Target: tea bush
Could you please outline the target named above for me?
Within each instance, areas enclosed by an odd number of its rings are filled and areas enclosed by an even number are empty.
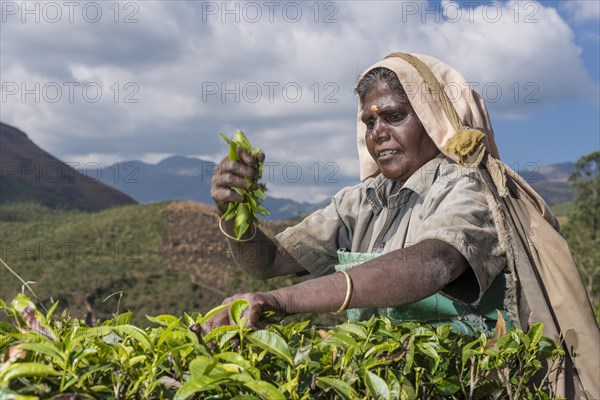
[[[0,371],[0,399],[238,399],[453,399],[505,398],[510,399],[548,399],[547,382],[533,384],[531,378],[548,361],[551,370],[561,359],[564,351],[542,336],[542,325],[535,325],[526,333],[516,329],[504,335],[468,337],[453,332],[448,325],[437,327],[411,322],[393,326],[384,316],[359,323],[344,323],[330,328],[318,329],[307,321],[271,326],[263,330],[249,331],[242,313],[247,305],[246,301],[235,301],[229,310],[236,325],[217,328],[199,340],[194,331],[224,306],[217,307],[206,314],[162,315],[147,318],[155,326],[142,329],[131,324],[131,313],[123,313],[92,328],[65,313],[55,316],[56,303],[42,313],[25,295],[21,294],[9,303],[0,300],[0,306],[14,323],[0,323],[0,349],[4,356]]]

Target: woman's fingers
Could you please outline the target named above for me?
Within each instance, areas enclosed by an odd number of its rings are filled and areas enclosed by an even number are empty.
[[[251,305],[247,311],[246,315],[244,315],[248,320],[246,326],[253,330],[264,329],[269,323],[263,317],[264,311],[264,304],[259,307],[253,306]]]
[[[242,195],[239,194],[232,189],[224,188],[216,187],[218,188],[211,188],[211,196],[216,203],[221,203],[226,204],[230,202],[240,202],[244,200]]]
[[[212,182],[224,186],[231,186],[233,182],[229,176],[240,178],[242,183],[245,178],[251,179],[256,177],[257,173],[257,169],[244,163],[227,159],[222,162],[215,168]]]
[[[256,159],[250,154],[245,150],[241,148],[238,148],[238,156],[241,161],[247,165],[253,167],[257,167],[258,164]]]
[[[257,304],[252,301],[252,296],[250,295],[240,296],[249,302],[249,306],[242,311],[241,317],[246,319],[245,327],[249,328],[253,330],[264,328],[264,325],[257,323],[260,319],[263,312],[263,304]],[[231,315],[230,316],[229,322],[232,326],[236,324]]]
[[[238,149],[239,161],[233,161],[226,157],[217,165],[213,172],[211,183],[211,196],[221,211],[225,212],[228,202],[239,202],[243,201],[243,197],[234,190],[234,188],[243,189],[255,188],[258,175],[258,164],[264,160],[265,156],[263,152],[259,152],[255,158],[245,150]]]
[[[240,175],[230,171],[219,171],[213,178],[211,182],[211,188],[235,188],[233,187],[242,188],[247,188],[247,179],[251,179],[249,177]]]
[[[238,156],[245,164],[254,168],[257,168],[259,162],[263,162],[265,158],[265,156],[264,152],[260,151],[258,153],[256,157],[255,157],[246,150],[242,149],[243,148],[238,148]]]

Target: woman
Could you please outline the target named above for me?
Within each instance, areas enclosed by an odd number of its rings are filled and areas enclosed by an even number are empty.
[[[572,398],[580,396],[600,397],[597,380],[599,332],[573,261],[559,233],[556,221],[538,195],[500,160],[488,115],[482,100],[459,73],[438,60],[426,56],[394,53],[367,70],[360,78],[356,90],[359,96],[358,143],[362,183],[335,194],[331,204],[271,239],[254,226],[238,241],[233,239],[231,222],[221,225],[239,265],[251,275],[260,279],[289,274],[311,274],[313,278],[296,285],[268,292],[237,295],[226,300],[247,299],[251,305],[246,313],[251,326],[258,327],[266,323],[260,318],[265,310],[284,315],[302,312],[341,312],[348,309],[348,317],[355,320],[368,318],[371,314],[384,314],[394,321],[415,319],[435,324],[449,322],[457,330],[470,333],[475,329],[490,333],[500,313],[510,326],[525,328],[536,322],[545,322],[545,335],[556,339],[562,330],[568,348],[567,368],[575,364],[580,374],[565,374],[562,392]],[[245,187],[245,178],[255,179],[257,162],[264,160],[264,153],[255,158],[241,152],[241,163],[224,159],[214,171],[211,194],[222,214],[228,202],[242,200],[232,187]],[[207,330],[230,322],[227,312],[221,312],[203,328]],[[566,300],[559,294],[570,293]],[[573,351],[576,345],[585,350]]]

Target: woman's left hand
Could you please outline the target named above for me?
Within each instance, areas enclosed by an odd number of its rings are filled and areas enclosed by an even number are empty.
[[[243,311],[242,316],[247,319],[246,327],[254,330],[265,328],[268,324],[278,322],[287,315],[281,300],[274,292],[256,292],[252,293],[238,294],[230,297],[224,300],[222,304],[230,304],[239,299],[243,299],[249,301],[249,306]],[[226,325],[235,325],[235,323],[231,318],[228,307],[218,313],[214,316],[202,326],[202,332],[205,334],[218,327]],[[270,311],[275,314],[265,318],[263,314]]]

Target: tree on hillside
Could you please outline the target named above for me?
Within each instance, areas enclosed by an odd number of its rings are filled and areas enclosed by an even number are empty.
[[[570,183],[577,189],[577,195],[574,201],[574,206],[568,217],[568,221],[564,227],[564,233],[578,266],[589,296],[593,304],[600,302],[600,173],[600,151],[595,151],[577,160],[576,169],[569,179]]]

